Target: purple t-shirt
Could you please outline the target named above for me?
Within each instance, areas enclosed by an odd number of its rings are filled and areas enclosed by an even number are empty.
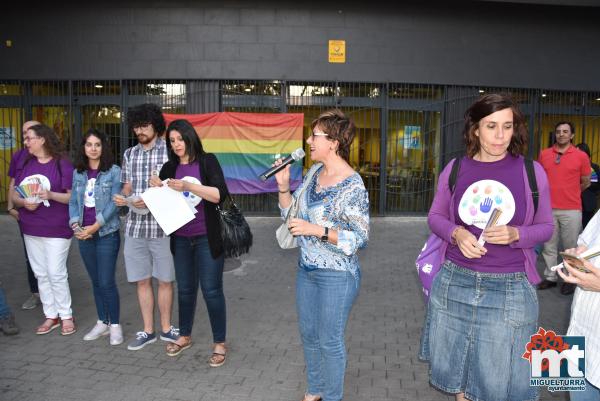
[[[207,232],[204,211],[204,202],[196,195],[190,192],[185,191],[183,194],[186,198],[187,203],[195,208],[197,212],[194,219],[179,229],[173,233],[178,236],[189,237],[201,235],[205,235]],[[179,164],[176,170],[175,177],[177,179],[182,179],[197,184],[201,184],[200,180],[199,165],[197,161],[190,164]]]
[[[25,208],[19,208],[19,215],[22,232],[28,235],[53,238],[71,238],[73,233],[68,223],[69,219],[68,205],[50,200],[47,208],[42,202],[33,213]],[[53,159],[46,163],[42,164],[35,157],[28,159],[26,155],[15,169],[15,185],[19,185],[36,180],[41,183],[42,187],[53,192],[65,193],[72,188],[73,166],[68,159],[61,159],[59,171],[57,162]]]
[[[523,224],[526,210],[526,204],[523,171],[523,163],[519,158],[508,155],[503,159],[495,162],[481,162],[468,158],[462,158],[454,193],[456,224],[463,226],[478,239],[495,208],[502,211],[497,225],[508,225],[517,226]],[[450,244],[447,250],[446,257],[451,261],[459,265],[476,271],[492,273],[500,273],[523,272],[525,268],[525,262],[522,250],[503,245],[485,243],[483,246],[487,249],[487,254],[479,259],[469,259],[463,255],[457,245]]]
[[[95,187],[96,179],[98,174],[98,170],[87,169],[87,175],[88,179],[83,199],[84,203],[83,219],[82,223],[83,227],[93,225],[96,221],[95,194]]]
[[[22,161],[29,154],[28,150],[24,148],[15,152],[12,156],[10,163],[8,174],[9,177],[14,178],[16,177],[17,170],[18,166],[22,165]]]

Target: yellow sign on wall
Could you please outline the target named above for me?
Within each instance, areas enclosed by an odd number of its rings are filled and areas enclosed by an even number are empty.
[[[345,40],[329,40],[329,63],[345,63],[346,59],[346,51]]]

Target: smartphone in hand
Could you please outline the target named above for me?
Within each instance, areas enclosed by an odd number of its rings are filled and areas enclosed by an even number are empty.
[[[590,269],[589,271],[583,264],[583,261],[587,259],[577,255],[570,253],[563,252],[559,252],[559,253],[565,262],[566,261],[571,267],[575,268],[580,271],[586,273],[590,273]]]

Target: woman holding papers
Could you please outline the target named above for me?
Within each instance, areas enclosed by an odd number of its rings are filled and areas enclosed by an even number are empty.
[[[116,263],[120,245],[120,222],[115,204],[112,200],[113,195],[120,193],[121,187],[120,177],[121,169],[115,165],[110,145],[105,134],[92,128],[83,136],[78,152],[69,205],[70,225],[78,242],[81,255],[92,282],[98,318],[96,325],[82,338],[87,341],[109,335],[110,345],[120,345],[123,341],[123,332],[119,321],[120,307],[119,295],[115,279]]]
[[[72,234],[68,224],[68,205],[72,182],[73,166],[64,152],[59,139],[51,128],[41,124],[30,127],[24,134],[23,141],[29,153],[18,165],[15,176],[15,193],[13,197],[14,204],[19,210],[19,217],[29,260],[38,282],[39,292],[46,320],[37,328],[36,334],[47,334],[62,325],[61,335],[70,335],[76,331],[73,319],[67,269],[66,265]]]
[[[344,337],[346,324],[360,287],[361,275],[357,251],[367,245],[369,234],[369,207],[368,194],[360,176],[349,164],[350,147],[355,135],[355,127],[352,121],[339,110],[331,110],[323,113],[311,123],[312,135],[306,140],[310,147],[310,157],[315,163],[302,184],[307,190],[297,189],[293,196],[290,191],[290,165],[276,174],[281,212],[285,219],[293,201],[300,201],[298,214],[289,220],[289,231],[297,237],[300,250],[296,283],[296,302],[300,334],[303,345],[307,376],[307,388],[303,401],[338,401],[343,399],[344,378],[347,358]],[[280,158],[274,165],[282,163]]]
[[[227,196],[228,192],[221,167],[216,157],[212,154],[204,152],[201,141],[192,125],[187,120],[179,119],[169,124],[166,135],[169,161],[162,167],[159,176],[151,179],[151,186],[162,186],[165,179],[169,187],[182,193],[191,208],[196,210],[195,218],[174,232],[171,236],[178,292],[180,331],[180,338],[175,342],[167,344],[166,353],[170,356],[175,356],[192,345],[191,335],[195,312],[198,288],[200,286],[208,311],[213,337],[213,352],[207,363],[212,367],[219,367],[225,363],[227,349],[225,345],[226,335],[226,308],[223,290],[223,277],[224,255],[216,206]]]
[[[438,187],[428,218],[430,229],[446,242],[443,251],[446,260],[433,282],[421,343],[420,358],[430,363],[430,384],[445,392],[455,394],[457,400],[514,401],[536,400],[539,388],[529,386],[530,363],[521,357],[531,336],[537,332],[538,306],[535,284],[540,281],[536,268],[534,246],[549,239],[552,234],[553,226],[547,178],[540,164],[533,164],[540,197],[536,213],[522,154],[526,151],[527,134],[523,115],[510,97],[499,94],[489,94],[480,98],[465,113],[464,137],[467,155],[461,158],[454,189],[449,187],[449,178],[454,160],[447,165],[440,175]],[[499,213],[495,225],[487,225],[491,216]]]
[[[571,308],[571,317],[567,336],[585,336],[585,378],[586,382],[585,391],[570,391],[570,401],[600,401],[600,257],[596,257],[582,263],[589,272],[582,272],[574,268],[563,260],[566,271],[560,269],[556,270],[565,282],[577,285]],[[578,248],[565,250],[569,253],[581,254],[581,256],[600,250],[600,212],[597,212],[580,235],[577,242]]]

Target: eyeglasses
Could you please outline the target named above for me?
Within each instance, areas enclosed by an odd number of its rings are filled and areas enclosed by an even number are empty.
[[[555,164],[560,164],[561,156],[562,158],[563,153],[559,152],[558,151],[555,159]]]
[[[307,139],[316,137],[321,136],[326,137],[329,135],[323,132],[314,132],[310,135],[309,135]]]
[[[149,123],[139,123],[141,124],[134,125],[133,128],[134,131],[143,130],[149,129],[148,128],[152,125]]]
[[[40,137],[38,136],[33,136],[29,137],[23,137],[23,142],[31,142],[29,141],[40,139]]]

